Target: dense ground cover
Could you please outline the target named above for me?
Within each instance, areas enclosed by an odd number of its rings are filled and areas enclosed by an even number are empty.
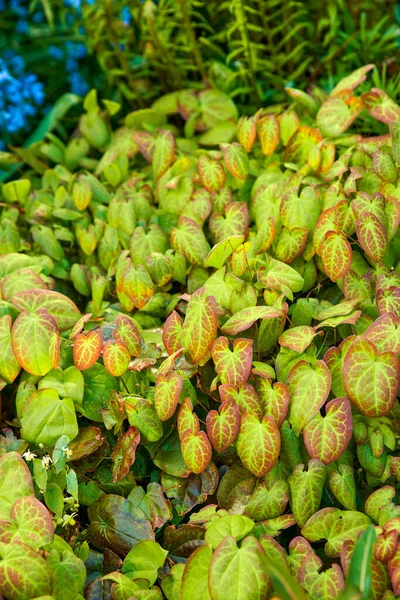
[[[317,0],[289,1],[283,6],[279,0],[237,0],[233,1],[175,0],[144,1],[108,0],[0,0],[0,151],[9,144],[20,145],[37,129],[32,142],[44,137],[44,129],[38,126],[38,118],[44,118],[55,104],[68,107],[75,95],[84,96],[92,86],[102,90],[102,97],[121,102],[130,110],[147,107],[162,94],[181,89],[199,89],[205,84],[216,87],[233,97],[241,112],[250,115],[258,109],[285,100],[284,86],[304,89],[315,82],[329,93],[341,78],[364,64],[375,63],[374,83],[395,99],[400,90],[398,67],[400,32],[400,10],[396,0],[331,0],[326,6]],[[66,124],[61,120],[60,129]]]
[[[94,90],[86,96],[82,114],[71,138],[50,137],[7,157],[18,171],[3,187],[0,222],[0,366],[3,432],[0,441],[0,591],[7,600],[100,598],[154,600],[301,598],[393,598],[400,593],[399,425],[399,383],[400,195],[398,179],[400,160],[400,108],[381,90],[368,85],[372,64],[343,79],[329,95],[316,87],[311,95],[290,88],[287,102],[240,118],[235,103],[223,92],[186,90],[159,98],[153,107],[123,115],[117,103],[99,100]]]

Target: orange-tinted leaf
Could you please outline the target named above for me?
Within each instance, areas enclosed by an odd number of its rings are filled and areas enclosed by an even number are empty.
[[[222,383],[238,386],[246,382],[250,374],[253,355],[252,349],[253,341],[245,338],[236,339],[233,343],[233,352],[229,348],[229,342],[227,338],[221,336],[214,341],[211,347],[211,354],[214,361],[216,371],[220,377]]]
[[[350,400],[362,414],[371,417],[383,416],[388,413],[395,401],[398,392],[400,381],[400,367],[398,357],[392,352],[378,353],[376,346],[370,341],[363,339],[356,339],[352,344],[344,357],[343,368],[343,378],[345,389]]]
[[[220,144],[220,147],[223,152],[225,164],[228,170],[233,176],[241,181],[245,181],[248,175],[249,169],[249,161],[245,148],[240,144],[235,142],[231,144]]]
[[[113,332],[113,339],[124,343],[128,349],[131,356],[139,357],[141,352],[141,336],[136,326],[128,316],[122,314],[118,314],[115,321],[117,328]]]
[[[362,100],[365,108],[375,118],[385,123],[391,123],[397,121],[400,117],[400,108],[383,90],[376,88],[372,88],[370,91],[362,95]]]
[[[280,336],[278,341],[281,346],[287,347],[297,352],[302,353],[312,342],[314,338],[318,333],[312,327],[308,326],[298,326],[287,330]]]
[[[321,245],[320,253],[323,263],[324,269],[327,275],[332,281],[336,281],[344,275],[351,266],[352,258],[352,252],[351,247],[345,236],[343,234],[329,231],[325,236]]]
[[[296,434],[302,431],[307,423],[313,418],[324,404],[330,391],[331,379],[329,370],[325,363],[321,360],[317,360],[315,366],[311,365],[305,360],[301,360],[290,370],[287,381],[290,397],[290,411],[289,420]]]
[[[112,474],[113,482],[117,482],[128,474],[131,466],[134,462],[136,457],[136,449],[140,442],[140,433],[135,427],[131,426],[122,436],[118,438],[116,445],[111,456],[113,465],[112,466]]]
[[[182,319],[176,311],[172,311],[172,312],[169,316],[165,322],[163,329],[162,336],[163,343],[166,350],[169,355],[170,355],[177,351],[181,347],[180,338],[181,333],[182,329]]]
[[[224,384],[219,386],[218,389],[222,403],[233,401],[238,406],[240,414],[244,414],[246,412],[257,415],[260,419],[263,415],[263,406],[257,394],[252,385],[248,383],[244,383],[238,387],[230,384]]]
[[[366,339],[372,342],[380,353],[390,351],[396,354],[400,354],[400,319],[392,313],[385,313],[380,316],[368,327],[363,336]]]
[[[258,477],[262,477],[272,469],[276,462],[279,456],[281,443],[279,429],[274,419],[268,415],[264,416],[261,422],[254,414],[246,413],[241,417],[240,431],[237,440],[237,450],[240,458],[245,467]]]
[[[81,316],[80,311],[73,301],[63,294],[50,290],[34,289],[31,289],[15,294],[12,299],[12,303],[21,311],[26,310],[32,312],[40,308],[45,308],[54,319],[60,331],[72,328]]]
[[[279,122],[275,115],[267,115],[259,120],[257,124],[257,131],[259,139],[261,144],[262,152],[267,156],[271,155],[275,150],[279,143],[280,139],[280,127]]]
[[[192,403],[189,398],[185,398],[182,402],[178,414],[177,428],[180,439],[185,432],[189,430],[193,433],[197,433],[200,429],[200,424],[197,415],[193,413],[193,407]]]
[[[155,390],[154,403],[158,417],[163,421],[168,420],[175,412],[183,386],[183,377],[176,373],[172,372],[167,375],[160,375],[158,376]]]
[[[74,365],[80,370],[85,370],[89,368],[97,361],[100,356],[102,348],[102,335],[100,329],[96,329],[87,333],[79,333],[74,340],[73,353]]]
[[[356,220],[356,230],[358,239],[361,246],[368,256],[377,262],[381,261],[385,255],[388,244],[386,230],[377,217],[372,212],[364,212],[359,219]]]
[[[8,383],[12,383],[18,375],[21,369],[21,367],[13,351],[11,341],[11,337],[12,319],[10,315],[6,314],[0,317],[0,377]]]
[[[271,380],[265,377],[258,377],[256,386],[257,392],[262,404],[263,414],[271,415],[275,420],[279,428],[286,418],[287,413],[289,409],[289,391],[287,387],[284,383],[278,382],[272,384]]]
[[[168,169],[173,162],[175,157],[175,141],[171,131],[160,131],[154,142],[154,146],[152,148],[152,158],[153,172],[156,179],[159,179]]]
[[[248,117],[242,116],[239,120],[237,126],[237,136],[240,143],[245,148],[246,152],[250,152],[256,138],[257,133],[256,122],[254,116]]]
[[[220,190],[224,186],[225,180],[225,173],[221,164],[218,160],[210,158],[204,154],[199,157],[197,165],[200,181],[204,188],[211,192]]]
[[[13,324],[11,335],[11,341],[14,354],[19,363],[25,371],[33,375],[42,376],[46,375],[50,370],[58,367],[60,352],[60,337],[56,323],[54,319],[45,308],[39,308],[34,312],[22,311]]]
[[[311,457],[321,460],[325,464],[329,464],[339,458],[346,449],[351,438],[352,432],[352,416],[350,403],[347,398],[336,398],[327,403],[326,408],[326,416],[322,417],[318,412],[313,419],[306,424],[303,431],[304,440],[307,450]]]
[[[228,335],[235,335],[240,332],[248,329],[259,319],[282,317],[284,311],[280,308],[267,306],[257,306],[255,307],[250,307],[242,309],[232,316],[221,328],[223,332]]]
[[[103,357],[104,365],[109,373],[114,376],[121,376],[127,371],[131,357],[128,347],[123,342],[108,340],[103,348]]]
[[[203,288],[200,288],[192,297],[188,304],[184,323],[182,329],[180,340],[181,345],[187,350],[192,363],[196,364],[200,362],[202,358],[206,356],[215,337],[217,330],[218,321],[217,317],[216,302],[214,296],[202,296]]]
[[[227,449],[235,440],[238,434],[240,426],[240,414],[239,409],[232,399],[222,403],[218,412],[214,410],[210,411],[207,416],[206,423],[208,436],[216,451],[220,453]]]
[[[210,463],[212,455],[212,450],[211,445],[206,433],[204,431],[200,431],[194,433],[188,429],[183,435],[181,439],[181,447],[184,460],[188,468],[193,473],[198,474],[204,471]]]
[[[288,264],[294,261],[299,256],[302,254],[306,247],[308,236],[308,229],[302,228],[294,228],[290,229],[285,227],[280,232],[275,251],[275,258],[283,262]]]

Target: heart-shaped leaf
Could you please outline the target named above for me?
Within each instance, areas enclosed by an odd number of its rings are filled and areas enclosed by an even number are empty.
[[[212,450],[211,445],[206,433],[203,431],[199,431],[194,433],[188,429],[182,436],[181,441],[182,454],[185,462],[190,471],[196,474],[198,474],[204,471],[210,463],[212,455]]]
[[[100,356],[102,349],[103,343],[101,329],[96,329],[87,333],[81,333],[77,334],[74,340],[73,353],[74,364],[80,371],[88,369],[95,363]]]
[[[18,375],[21,369],[21,367],[13,351],[11,341],[11,337],[12,319],[10,315],[6,314],[0,318],[0,376],[8,383],[12,383]]]
[[[235,335],[240,332],[248,329],[259,319],[270,319],[283,316],[283,312],[282,309],[268,306],[256,306],[242,309],[235,314],[223,325],[222,330],[226,335]]]
[[[175,310],[171,312],[171,313],[165,322],[163,329],[162,338],[164,346],[168,354],[170,355],[177,351],[181,347],[180,338],[181,333],[182,329],[182,325],[183,321],[179,314]]]
[[[215,337],[217,329],[217,317],[216,302],[214,296],[202,296],[202,290],[200,289],[192,297],[188,304],[184,323],[182,329],[180,340],[182,347],[186,348],[193,364],[198,364],[207,353]]]
[[[280,127],[279,122],[275,115],[267,115],[259,120],[257,124],[257,133],[260,141],[263,154],[267,156],[271,155],[275,150],[279,143],[280,139]]]
[[[34,312],[22,311],[13,324],[11,335],[11,341],[14,354],[21,366],[30,374],[41,376],[45,375],[52,369],[58,367],[60,352],[60,337],[55,320],[45,308],[39,308]]]
[[[240,430],[237,441],[237,449],[239,456],[245,467],[258,477],[262,477],[272,469],[278,458],[280,450],[280,436],[278,427],[274,419],[268,415],[264,416],[260,422],[256,415],[249,413],[243,413],[241,420]]]
[[[271,380],[265,377],[258,377],[257,382],[256,389],[262,405],[263,414],[271,415],[275,420],[279,428],[285,420],[289,407],[289,391],[287,387],[284,383],[278,382],[272,384]]]
[[[372,212],[363,212],[360,218],[356,220],[356,231],[359,242],[365,252],[373,261],[378,262],[382,260],[387,250],[388,242],[386,231],[384,227],[377,217]]]
[[[329,464],[338,459],[346,449],[352,436],[352,416],[350,403],[347,398],[336,398],[327,403],[325,408],[326,414],[323,418],[319,412],[306,425],[303,431],[304,441],[308,452],[312,458],[318,459],[325,464]]]
[[[287,381],[290,397],[290,407],[289,420],[297,436],[303,430],[305,426],[317,413],[324,404],[328,396],[330,390],[331,380],[330,373],[325,363],[321,360],[316,361],[315,367],[305,360],[301,360],[290,370]]]
[[[38,309],[42,308],[47,310],[49,314],[53,317],[59,330],[62,331],[72,328],[81,317],[81,313],[75,303],[63,294],[50,290],[34,289],[31,289],[15,294],[12,299],[12,303],[21,311],[35,312]]]
[[[123,375],[127,371],[131,357],[128,347],[121,341],[116,341],[108,340],[103,347],[103,357],[104,365],[110,374],[116,377]]]
[[[168,420],[175,412],[183,386],[183,376],[173,372],[167,375],[158,375],[155,392],[154,401],[155,408],[158,416],[162,421]]]
[[[213,410],[208,413],[206,421],[207,429],[207,433],[210,440],[217,452],[221,453],[233,444],[239,432],[240,424],[240,414],[239,409],[232,399],[224,402],[221,405],[218,412]]]
[[[297,522],[300,527],[304,526],[310,517],[317,511],[321,501],[325,479],[327,471],[325,465],[319,460],[315,459],[311,459],[308,464],[307,471],[304,470],[304,464],[300,464],[296,466],[288,480],[290,491],[290,505]]]
[[[229,348],[229,342],[227,338],[221,336],[214,341],[211,347],[211,355],[214,361],[215,368],[223,384],[230,384],[235,386],[239,386],[247,381],[250,374],[253,353],[252,349],[253,341],[245,338],[236,339],[233,343],[233,352]]]
[[[32,496],[25,496],[17,500],[12,507],[9,520],[0,520],[0,543],[22,543],[27,545],[36,550],[52,541],[54,534],[54,528],[51,517],[49,512],[41,502]]]
[[[124,343],[129,350],[130,356],[139,357],[141,352],[141,336],[136,326],[128,316],[122,314],[118,314],[115,320],[117,327],[113,333],[114,340]]]
[[[379,353],[372,342],[362,339],[357,339],[351,345],[344,358],[343,367],[343,378],[347,396],[360,412],[365,415],[371,417],[383,416],[389,412],[396,398],[400,382],[400,366],[397,356],[392,352]]]
[[[254,537],[248,535],[239,548],[234,536],[228,535],[221,542],[214,552],[209,569],[209,590],[213,600],[226,600],[226,590],[237,600],[259,600],[267,597],[269,589],[269,580],[263,567],[263,559],[265,555],[261,545]],[[243,571],[247,574],[246,579],[240,576]]]

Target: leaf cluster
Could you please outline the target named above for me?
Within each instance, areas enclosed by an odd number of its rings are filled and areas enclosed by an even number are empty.
[[[382,90],[365,83],[374,65],[365,65],[341,81],[329,95],[315,87],[310,94],[290,88],[287,102],[242,117],[231,97],[214,90],[185,90],[159,98],[152,107],[120,116],[121,106],[111,101],[98,102],[96,91],[88,93],[73,135],[65,140],[51,133],[45,141],[10,153],[22,176],[3,184],[0,223],[0,364],[3,434],[0,438],[0,592],[9,600],[98,598],[159,600],[226,599],[268,599],[393,598],[399,594],[400,518],[396,492],[400,478],[399,446],[400,134],[400,107]]]

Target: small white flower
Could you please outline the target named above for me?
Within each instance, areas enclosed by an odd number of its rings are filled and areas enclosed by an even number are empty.
[[[45,448],[44,447],[44,446],[41,442],[39,445],[40,450],[41,449]]]
[[[45,455],[42,459],[42,463],[43,467],[47,470],[50,468],[52,460],[50,456],[49,455]]]
[[[28,462],[32,461],[33,460],[37,457],[37,455],[33,453],[29,450],[22,455],[22,457]]]

